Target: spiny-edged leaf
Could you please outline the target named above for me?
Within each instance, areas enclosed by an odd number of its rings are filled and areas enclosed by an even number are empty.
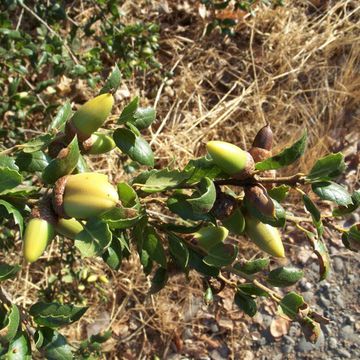
[[[143,249],[149,254],[150,258],[166,269],[167,267],[167,262],[165,253],[163,248],[162,243],[160,238],[153,227],[148,226],[146,229],[145,234],[143,241]]]
[[[72,172],[76,167],[79,159],[80,151],[76,135],[66,149],[68,150],[64,157],[58,158],[53,159],[49,164],[44,170],[42,174],[42,178],[45,183],[49,184],[53,184],[61,177],[72,173]]]
[[[110,244],[112,239],[112,234],[107,223],[99,219],[95,218],[90,218],[87,222],[84,228],[81,232],[76,235],[75,241],[75,245],[80,252],[82,257],[89,257],[98,256],[102,255]]]
[[[303,277],[303,271],[299,269],[290,267],[279,267],[279,268],[272,270],[269,274],[267,278],[267,281],[272,285],[278,287],[285,287],[293,285]]]
[[[285,200],[290,190],[290,186],[283,184],[277,187],[273,187],[272,189],[267,190],[268,195],[273,199],[279,202],[281,202]]]
[[[168,274],[167,270],[162,267],[159,267],[155,273],[153,278],[151,280],[151,287],[149,291],[150,294],[154,294],[158,292],[165,287],[166,284],[168,280]]]
[[[171,170],[165,169],[154,173],[149,176],[143,186],[141,186],[141,190],[147,193],[153,193],[162,191],[173,188],[181,184],[187,179],[188,175],[184,172],[177,170]]]
[[[134,113],[133,116],[132,124],[137,128],[140,130],[144,129],[150,126],[155,119],[156,117],[156,112],[154,108],[150,107],[142,108],[144,107],[138,107]]]
[[[138,208],[139,204],[139,201],[138,196],[136,192],[132,187],[132,186],[124,182],[122,182],[117,184],[117,190],[119,195],[119,199],[120,199],[123,206],[127,208],[131,208],[136,207]]]
[[[272,201],[274,205],[275,211],[275,217],[272,217],[268,216],[261,212],[256,208],[245,198],[244,202],[247,210],[248,210],[250,214],[257,218],[262,222],[270,225],[276,227],[282,227],[285,225],[286,219],[286,213],[284,209],[279,202],[277,202],[274,198]]]
[[[175,260],[178,265],[184,270],[187,268],[189,259],[189,253],[188,249],[184,243],[182,242],[180,238],[173,234],[169,233],[168,232],[169,249],[171,254]]]
[[[230,265],[236,259],[238,252],[238,248],[231,244],[226,244],[220,243],[210,248],[207,256],[203,260],[207,265],[219,268]]]
[[[135,111],[138,107],[139,101],[139,97],[135,97],[123,110],[118,120],[118,124],[125,124],[126,122],[130,122],[133,120]]]
[[[268,266],[270,262],[270,258],[260,258],[254,260],[248,261],[242,264],[238,263],[234,264],[233,267],[237,270],[249,275],[252,275],[263,270]]]
[[[9,189],[15,188],[17,186],[23,181],[23,178],[20,173],[16,170],[15,170],[8,168],[0,168],[0,194],[5,191]]]
[[[0,330],[0,339],[5,342],[9,342],[13,340],[17,333],[19,327],[20,321],[20,313],[18,307],[14,304],[12,304],[6,315],[5,319]]]
[[[342,153],[334,153],[326,156],[318,160],[310,171],[310,173],[306,176],[310,180],[320,179],[325,180],[330,180],[342,174],[346,167],[344,160],[344,157]]]
[[[110,245],[103,254],[102,257],[103,259],[110,268],[114,270],[118,270],[120,268],[122,261],[122,256],[123,258],[121,244],[118,237],[115,236],[114,235]]]
[[[31,306],[29,310],[29,314],[33,317],[35,322],[39,325],[54,328],[70,324],[80,319],[86,311],[87,311],[88,307],[78,307],[71,304],[67,304],[63,305],[59,303],[55,302],[51,303],[39,302]]]
[[[301,328],[306,339],[308,341],[314,344],[317,342],[321,334],[321,329],[320,324],[309,317],[304,317],[300,322]]]
[[[235,304],[243,311],[252,318],[256,313],[257,311],[257,306],[255,301],[251,296],[241,293],[243,292],[238,291],[235,295],[234,300]]]
[[[31,354],[31,346],[27,333],[24,331],[19,331],[16,335],[16,336],[9,345],[7,355],[6,353],[5,359],[8,360],[30,360],[32,359]]]
[[[187,201],[191,206],[194,212],[198,214],[204,214],[209,212],[212,208],[215,202],[216,198],[216,189],[214,183],[209,178],[205,177],[200,182],[197,186],[197,189]]]
[[[309,211],[312,217],[313,222],[317,230],[318,236],[321,237],[323,233],[324,230],[321,218],[321,216],[320,212],[312,200],[305,194],[303,196],[303,200],[306,210]]]
[[[0,266],[0,281],[2,281],[6,280],[15,276],[20,269],[21,267],[18,265],[10,265],[5,263],[1,263]]]
[[[289,165],[293,163],[302,156],[305,150],[307,142],[307,132],[305,131],[301,138],[292,145],[291,147],[287,148],[277,155],[274,156],[257,163],[255,166],[256,169],[262,171],[274,169],[278,169]]]
[[[317,182],[312,184],[312,188],[313,192],[319,196],[322,200],[326,200],[334,202],[339,205],[343,206],[347,206],[352,204],[352,199],[350,195],[344,187],[338,184],[331,182]]]
[[[107,79],[104,85],[99,94],[102,94],[112,92],[114,93],[118,88],[120,84],[121,80],[121,74],[119,69],[117,65],[115,65],[113,70]]]
[[[26,171],[31,173],[36,172],[40,172],[44,170],[48,165],[50,160],[48,156],[42,151],[39,150],[39,151],[28,153],[21,152],[17,155],[16,162],[21,171]]]
[[[213,217],[209,214],[201,214],[195,213],[192,207],[188,201],[190,197],[183,194],[177,193],[172,196],[168,198],[167,203],[168,208],[174,213],[178,215],[185,220],[190,220],[199,221],[197,220],[211,221]]]
[[[18,171],[19,169],[14,158],[11,157],[6,155],[0,155],[0,168],[8,168],[12,170]]]
[[[337,208],[333,210],[333,216],[343,216],[351,213],[358,209],[360,206],[360,190],[356,190],[351,196],[352,202],[353,203],[347,206],[340,206]]]
[[[105,221],[108,225],[110,229],[125,229],[133,226],[141,219],[142,215],[137,209],[133,208],[125,208],[119,206],[105,213],[100,218]]]
[[[217,277],[219,273],[219,269],[215,267],[207,265],[203,260],[203,256],[191,249],[187,249],[189,250],[189,267],[204,275],[208,276]]]
[[[13,217],[15,224],[19,225],[20,232],[22,235],[24,227],[23,222],[23,217],[18,209],[8,202],[0,199],[0,210],[2,206],[3,207],[4,207],[7,213]]]
[[[290,292],[283,297],[279,305],[278,310],[280,314],[280,315],[284,315],[290,319],[293,320],[295,319],[302,307],[304,307],[306,304],[302,296],[301,296],[295,292]]]
[[[29,153],[45,149],[53,139],[52,135],[48,134],[46,134],[37,137],[22,145],[21,147],[24,153]]]
[[[39,328],[37,332],[41,332],[41,336],[43,339],[42,345],[39,350],[43,353],[47,360],[70,360],[74,359],[74,357],[70,347],[67,342],[65,337],[55,330],[47,327]]]
[[[343,243],[349,250],[357,252],[360,251],[360,224],[354,224],[347,232],[343,233],[342,238]]]
[[[253,284],[251,283],[246,283],[238,285],[238,289],[242,292],[248,295],[255,296],[260,296],[267,297],[269,296],[267,292],[264,290],[259,288]]]
[[[212,159],[208,157],[201,157],[201,158],[190,160],[186,166],[184,170],[188,174],[188,178],[186,182],[188,184],[193,184],[198,182],[205,177],[206,177],[212,180],[221,175],[224,175],[221,177],[228,177],[227,175],[222,173],[222,171],[219,167],[215,165]]]
[[[154,156],[150,146],[147,141],[140,136],[136,136],[133,131],[125,128],[120,128],[115,131],[113,135],[114,140],[117,146],[121,151],[129,156],[133,160],[143,165],[154,167]]]
[[[55,117],[50,124],[48,128],[48,131],[57,130],[62,130],[65,124],[69,119],[72,113],[71,106],[69,101],[67,101],[59,108]]]

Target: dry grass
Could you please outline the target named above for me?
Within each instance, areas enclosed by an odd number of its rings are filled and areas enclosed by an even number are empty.
[[[159,57],[165,70],[174,72],[173,78],[162,80],[150,73],[142,79],[133,79],[127,84],[132,94],[139,93],[147,97],[147,102],[157,106],[158,119],[147,135],[156,153],[159,168],[172,163],[176,167],[183,167],[190,158],[204,154],[204,143],[211,139],[223,139],[247,148],[256,132],[266,122],[271,123],[276,139],[276,151],[291,143],[307,128],[310,136],[309,150],[301,163],[303,171],[311,167],[315,158],[329,151],[346,149],[349,144],[359,140],[360,120],[360,1],[324,1],[328,5],[320,9],[313,7],[310,1],[291,1],[283,8],[258,10],[255,17],[248,17],[238,24],[238,35],[230,40],[215,33],[207,37],[203,36],[204,22],[197,12],[196,1],[187,6],[176,1],[168,1],[169,11],[158,11],[159,2],[152,2],[149,14],[162,24],[161,47]],[[155,296],[146,296],[149,282],[141,272],[138,260],[135,256],[123,264],[121,272],[111,272],[99,261],[85,261],[86,265],[94,272],[107,273],[111,283],[102,286],[103,294],[99,293],[93,284],[89,284],[85,293],[90,308],[83,319],[65,331],[76,341],[84,338],[86,326],[106,310],[110,317],[115,337],[107,345],[108,354],[106,358],[127,359],[144,358],[156,353],[163,359],[172,352],[184,350],[195,358],[212,346],[205,319],[228,319],[227,310],[232,314],[229,327],[224,330],[223,339],[231,350],[230,358],[241,358],[243,349],[249,349],[249,339],[242,317],[231,310],[225,296],[207,312],[201,303],[201,280],[193,273],[188,281],[181,275],[174,276],[167,287]],[[50,274],[59,271],[59,263],[46,268],[44,260],[37,266],[22,271],[17,281],[8,282],[9,291],[19,304],[28,305],[36,300],[37,290],[46,287]],[[115,155],[104,158],[95,164],[104,170],[111,169],[116,180],[125,177]],[[193,329],[192,341],[184,341],[181,336],[185,327]],[[47,258],[50,262],[58,251],[56,243],[48,253]],[[140,10],[129,2],[124,6],[133,15]],[[84,267],[84,261],[79,261],[77,267]],[[22,245],[17,241],[18,251]]]

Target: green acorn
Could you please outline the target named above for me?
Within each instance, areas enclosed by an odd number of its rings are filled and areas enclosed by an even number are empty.
[[[116,207],[119,201],[119,197],[115,188],[110,184],[106,175],[97,173],[84,172],[79,174],[65,176],[61,178],[56,182],[53,197],[53,206],[58,215],[64,218],[86,219],[90,217],[98,216]]]
[[[227,174],[232,176],[233,178],[242,179],[246,178],[250,176],[254,169],[254,162],[251,155],[237,146],[233,144],[227,142],[221,141],[209,141],[206,146],[207,146],[207,150],[216,165]]]
[[[116,145],[112,137],[108,135],[100,133],[93,133],[90,138],[86,140],[82,143],[83,150],[84,153],[92,155],[97,155],[106,153],[110,151],[116,147]]]
[[[79,141],[83,141],[89,138],[95,131],[101,127],[110,114],[114,103],[114,99],[112,93],[106,93],[98,96],[88,101],[79,108],[75,113],[71,119],[66,126],[66,134],[69,138],[73,138],[77,133]]]
[[[228,235],[228,231],[225,227],[219,226],[208,226],[202,228],[196,232],[192,234],[193,238],[196,240],[198,245],[206,251],[207,251],[212,247],[215,245],[224,241]]]
[[[260,249],[269,254],[275,257],[285,257],[285,252],[283,244],[281,238],[280,233],[277,228],[271,226],[271,225],[260,222],[259,220],[251,216],[247,215],[245,217],[246,225],[245,229],[246,233],[249,237]]]
[[[44,252],[46,248],[55,236],[55,230],[54,226],[55,222],[55,217],[50,208],[49,200],[44,200],[39,207],[32,210],[31,217],[26,227],[23,239],[23,254],[26,261],[30,263],[35,262]]]
[[[82,231],[83,227],[81,223],[75,219],[73,218],[68,219],[60,218],[59,218],[55,226],[55,229],[57,233],[70,239],[75,239],[76,235]]]

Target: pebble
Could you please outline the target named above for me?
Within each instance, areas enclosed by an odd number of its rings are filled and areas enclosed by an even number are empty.
[[[312,350],[316,347],[311,343],[306,341],[307,340],[303,337],[302,337],[299,342],[297,346],[297,351],[302,352],[307,352]]]
[[[262,319],[264,327],[267,328],[269,327],[273,319],[273,317],[269,315],[263,314]]]
[[[305,302],[310,303],[312,303],[314,295],[311,291],[306,291],[308,292],[304,292],[300,295],[302,295],[305,301]]]
[[[331,305],[331,301],[327,299],[326,299],[324,295],[320,295],[320,301],[322,305],[326,308],[330,307]]]
[[[220,353],[219,354],[218,350],[213,350],[210,354],[210,358],[213,360],[226,360],[226,357],[222,357]]]
[[[328,341],[328,347],[331,349],[336,349],[338,345],[338,342],[336,338],[332,337],[330,337]]]
[[[312,284],[305,279],[301,279],[299,283],[300,286],[303,291],[308,291],[312,288]]]
[[[337,353],[343,358],[349,358],[350,360],[351,356],[350,352],[345,349],[341,348],[337,350]]]
[[[185,328],[185,330],[184,330],[182,335],[183,339],[184,340],[191,339],[193,337],[192,330],[189,328]]]
[[[285,335],[284,334],[283,339],[286,343],[286,344],[294,346],[295,345],[295,341],[291,336]]]
[[[354,330],[352,326],[351,325],[347,325],[343,327],[342,328],[340,331],[340,337],[345,340],[349,340],[353,337],[354,333]]]
[[[212,333],[217,333],[219,332],[219,328],[217,324],[216,323],[212,323],[214,324],[211,324],[210,329]]]
[[[283,345],[281,348],[281,349],[284,354],[288,354],[292,352],[293,350],[293,346],[289,345]]]
[[[335,301],[337,305],[341,308],[345,308],[345,303],[344,299],[342,295],[338,294],[335,298]]]
[[[333,261],[333,267],[336,272],[342,272],[344,269],[344,264],[343,260],[339,257],[335,257]]]

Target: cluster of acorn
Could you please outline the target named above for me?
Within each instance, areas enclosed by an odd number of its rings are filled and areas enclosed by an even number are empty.
[[[284,247],[278,229],[268,224],[262,222],[251,214],[250,208],[252,207],[265,216],[270,217],[275,217],[275,206],[265,187],[259,183],[254,178],[255,163],[263,160],[271,156],[271,151],[273,139],[273,134],[269,125],[265,125],[257,134],[253,142],[252,148],[248,152],[243,150],[235,145],[224,141],[211,141],[207,143],[207,149],[215,164],[223,171],[234,179],[243,180],[249,179],[248,184],[245,180],[243,200],[239,200],[233,196],[221,191],[218,187],[216,200],[212,210],[213,215],[220,220],[223,226],[202,228],[195,236],[199,241],[199,245],[205,250],[209,250],[213,246],[226,238],[229,230],[235,234],[241,235],[245,233],[260,249],[273,256],[278,257],[285,257]]]
[[[81,221],[101,214],[115,207],[119,201],[119,197],[115,188],[110,184],[106,175],[86,172],[64,176],[57,180],[51,194],[43,197],[36,208],[32,209],[31,218],[26,227],[23,240],[23,250],[24,258],[29,262],[34,262],[40,257],[57,233],[73,240],[77,234],[84,229]],[[62,158],[67,152],[67,147],[76,135],[83,153],[98,154],[109,151],[115,147],[113,139],[107,135],[96,132],[103,124],[109,115],[113,106],[114,100],[112,94],[108,93],[97,96],[80,107],[66,124],[64,132],[60,132],[56,138],[48,147],[50,157]]]

